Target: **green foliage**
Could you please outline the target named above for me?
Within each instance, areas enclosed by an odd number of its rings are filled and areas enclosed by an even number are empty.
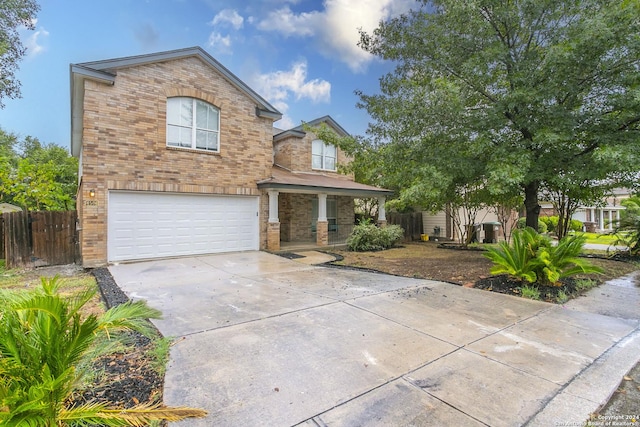
[[[487,257],[495,263],[491,269],[491,274],[507,274],[519,280],[549,286],[547,285],[559,286],[562,278],[582,273],[599,273],[601,269],[592,265],[585,259],[580,257],[585,240],[584,236],[574,236],[562,238],[555,246],[548,237],[539,234],[530,228],[514,231],[511,245],[504,241],[497,247],[488,247]]]
[[[347,240],[347,245],[350,251],[371,251],[387,249],[393,247],[397,242],[403,238],[404,234],[404,230],[398,225],[388,225],[385,227],[379,227],[367,220],[356,225]]]
[[[0,80],[0,108],[4,108],[3,97],[13,98],[20,98],[20,82],[15,79],[15,73],[18,68],[18,63],[27,51],[21,41],[18,29],[22,27],[33,30],[35,20],[39,7],[35,0],[22,0],[20,1],[4,1],[0,3],[0,74],[2,77]]]
[[[520,288],[522,297],[535,300],[539,300],[540,298],[540,292],[538,288],[534,286],[525,285]]]
[[[606,2],[600,0],[487,2],[452,0],[423,0],[415,3],[410,12],[383,22],[371,33],[362,33],[360,44],[366,51],[394,64],[395,69],[380,78],[380,90],[370,95],[359,92],[360,104],[373,118],[367,133],[379,144],[384,187],[400,190],[402,203],[438,210],[456,190],[472,183],[483,183],[490,197],[518,192],[523,198],[529,225],[537,225],[540,192],[546,187],[576,200],[589,199],[591,186],[584,182],[626,182],[640,169],[640,103],[638,99],[638,67],[640,52],[637,36],[640,32],[640,3],[636,1]]]
[[[543,216],[538,219],[545,224],[547,231],[552,233],[556,233],[557,231],[559,220],[559,216]],[[583,223],[576,219],[571,219],[569,227],[569,231],[579,232],[583,230]]]
[[[77,189],[77,178],[78,162],[63,148],[54,144],[43,144],[37,139],[28,136],[21,141],[14,135],[5,133],[0,128],[0,201],[15,204],[29,210],[71,210],[75,208],[74,199]]]
[[[158,339],[154,340],[153,345],[148,354],[150,355],[151,359],[151,366],[154,371],[161,375],[164,375],[169,358],[170,352],[170,348],[173,341],[170,337],[163,337]]]
[[[548,229],[547,222],[541,217],[538,221],[538,232],[542,234],[547,233]],[[516,228],[521,230],[526,228],[526,218],[522,217],[520,218],[519,218],[516,224]]]
[[[613,245],[624,245],[628,247],[628,250],[631,255],[636,256],[640,255],[640,209],[636,209],[631,203],[628,202],[626,211],[618,223],[614,231],[616,239]]]
[[[69,407],[69,400],[88,373],[85,367],[89,366],[87,358],[96,356],[100,348],[109,350],[110,346],[95,347],[99,341],[117,341],[123,338],[122,332],[133,330],[148,334],[154,333],[147,318],[159,318],[161,313],[142,302],[129,302],[112,308],[100,316],[92,315],[82,316],[81,308],[95,295],[95,290],[86,290],[71,296],[61,296],[58,278],[48,279],[43,278],[39,289],[28,291],[6,291],[0,294],[0,424],[10,426],[34,425],[51,426],[75,426],[95,424],[111,426],[143,425],[154,419],[179,419],[180,415],[199,414],[182,408],[176,409],[145,405],[131,409],[111,409],[101,404],[92,403]]]
[[[556,297],[556,302],[559,304],[563,304],[569,300],[569,297],[564,290],[559,290]]]

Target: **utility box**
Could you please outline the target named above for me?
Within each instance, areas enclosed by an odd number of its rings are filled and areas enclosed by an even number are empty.
[[[497,243],[501,230],[501,223],[497,222],[487,222],[483,224],[484,238],[484,243]]]

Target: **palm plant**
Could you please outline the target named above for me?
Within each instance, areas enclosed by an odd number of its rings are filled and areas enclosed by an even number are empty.
[[[129,302],[112,308],[100,316],[90,315],[83,317],[80,310],[95,294],[95,290],[87,290],[70,297],[62,296],[59,291],[60,284],[57,277],[52,279],[41,279],[41,289],[28,292],[4,292],[0,294],[0,424],[10,426],[82,426],[94,424],[109,426],[139,426],[146,425],[153,420],[168,420],[173,421],[189,417],[206,415],[204,411],[188,408],[167,408],[160,405],[141,405],[132,409],[110,408],[103,404],[93,403],[71,406],[70,399],[88,373],[89,360],[99,353],[109,351],[110,346],[97,346],[102,341],[116,342],[123,339],[125,331],[136,331],[149,335],[153,333],[153,329],[147,319],[160,317],[160,312],[147,306],[143,301]]]
[[[490,270],[491,274],[507,274],[518,279],[533,283],[537,281],[536,263],[532,262],[540,248],[546,248],[552,246],[548,237],[539,234],[533,229],[528,227],[522,230],[514,230],[512,237],[512,245],[505,241],[500,243],[498,248],[492,247],[487,248],[488,252],[486,255],[494,264]]]
[[[514,231],[512,246],[503,241],[498,248],[488,248],[487,257],[495,263],[490,270],[491,274],[507,274],[519,280],[549,286],[547,285],[560,286],[560,279],[582,273],[599,273],[601,269],[593,265],[585,259],[579,257],[586,240],[585,236],[574,236],[562,238],[555,247],[549,238],[541,235],[531,228]]]

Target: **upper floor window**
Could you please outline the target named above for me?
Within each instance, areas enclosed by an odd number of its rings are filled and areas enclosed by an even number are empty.
[[[321,140],[314,140],[312,143],[312,168],[326,170],[335,171],[337,162],[337,151],[335,145],[327,144]]]
[[[198,99],[186,97],[173,97],[167,99],[167,146],[180,147],[219,152],[219,110],[214,106],[208,103]]]

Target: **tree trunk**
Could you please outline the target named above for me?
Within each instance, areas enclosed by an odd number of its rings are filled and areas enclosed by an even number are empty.
[[[524,186],[525,197],[526,221],[526,225],[538,231],[538,223],[541,207],[538,202],[538,197],[539,181],[534,181],[529,183]]]

